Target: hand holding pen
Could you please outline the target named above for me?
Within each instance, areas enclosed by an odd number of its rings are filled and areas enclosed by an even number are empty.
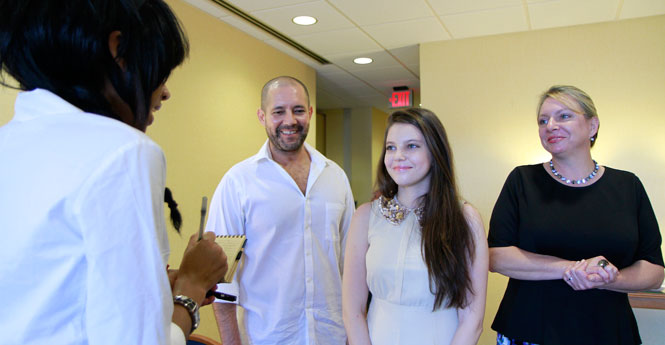
[[[203,234],[204,226],[207,210],[207,197],[203,196],[202,200],[201,213],[200,223],[198,235],[198,240],[201,241]],[[236,296],[231,295],[215,291],[216,286],[212,288],[214,289],[209,290],[206,294],[206,298],[213,296],[219,299],[234,302],[232,301],[236,301]]]
[[[179,288],[195,289],[194,295],[184,294],[194,299],[198,303],[202,303],[205,299],[206,292],[214,288],[219,280],[222,279],[228,269],[226,256],[223,250],[215,241],[215,237],[214,233],[203,233],[201,240],[198,240],[198,233],[191,236],[178,271],[173,290],[174,294],[179,294]]]

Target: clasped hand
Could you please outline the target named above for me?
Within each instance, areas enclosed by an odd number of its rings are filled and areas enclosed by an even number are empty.
[[[588,259],[584,259],[571,264],[564,272],[563,277],[564,281],[575,290],[584,290],[603,287],[616,281],[620,272],[615,266],[602,256],[599,256]],[[603,267],[599,266],[598,264],[603,259],[608,264]]]

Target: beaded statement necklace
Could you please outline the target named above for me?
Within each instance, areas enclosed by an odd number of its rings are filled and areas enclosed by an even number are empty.
[[[551,171],[555,177],[559,178],[562,181],[568,184],[585,184],[596,176],[599,170],[599,166],[595,160],[593,160],[594,165],[594,169],[587,177],[577,180],[572,180],[565,177],[560,174],[554,167],[553,161],[551,160],[550,159],[549,164]]]
[[[413,211],[419,223],[421,219],[423,212],[423,206],[414,209],[410,209],[400,204],[396,197],[389,199],[384,198],[384,196],[379,196],[379,203],[382,215],[388,220],[388,222],[394,225],[398,225],[408,216],[409,212]]]

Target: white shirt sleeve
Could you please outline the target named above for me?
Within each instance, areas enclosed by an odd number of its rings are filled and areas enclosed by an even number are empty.
[[[102,162],[97,170],[83,184],[73,207],[82,235],[86,253],[87,287],[86,295],[81,297],[86,303],[86,331],[90,344],[165,344],[168,338],[173,309],[172,295],[159,239],[164,237],[164,230],[163,198],[165,178],[165,160],[157,144],[138,141],[130,143]]]
[[[244,223],[244,215],[240,196],[242,192],[228,172],[222,179],[215,191],[210,204],[210,211],[206,226],[206,231],[215,232],[216,235],[241,235],[245,234]],[[231,283],[221,283],[217,285],[217,291],[235,296],[238,296],[239,288],[235,276]],[[215,302],[224,303],[234,303],[232,302],[216,299]],[[242,269],[241,264],[237,269]]]
[[[185,345],[186,343],[186,339],[184,333],[180,327],[174,323],[170,323],[170,338],[169,345]]]
[[[343,179],[345,180],[345,187],[347,191],[346,196],[345,204],[345,208],[339,227],[340,225],[341,252],[341,256],[339,262],[339,266],[340,272],[344,273],[343,272],[346,244],[347,236],[353,214],[355,211],[355,202],[350,185],[347,179]]]

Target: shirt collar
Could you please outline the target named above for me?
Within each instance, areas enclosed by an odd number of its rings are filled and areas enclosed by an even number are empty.
[[[322,169],[329,164],[328,159],[306,142],[305,141],[304,146],[309,154],[313,166],[319,169]],[[255,156],[255,161],[268,160],[274,162],[269,147],[269,139],[267,139],[259,151]]]
[[[56,94],[44,89],[33,89],[35,90],[19,92],[15,104],[15,113],[14,120],[19,121],[25,121],[42,116],[53,114],[83,112],[82,110],[69,103]]]

